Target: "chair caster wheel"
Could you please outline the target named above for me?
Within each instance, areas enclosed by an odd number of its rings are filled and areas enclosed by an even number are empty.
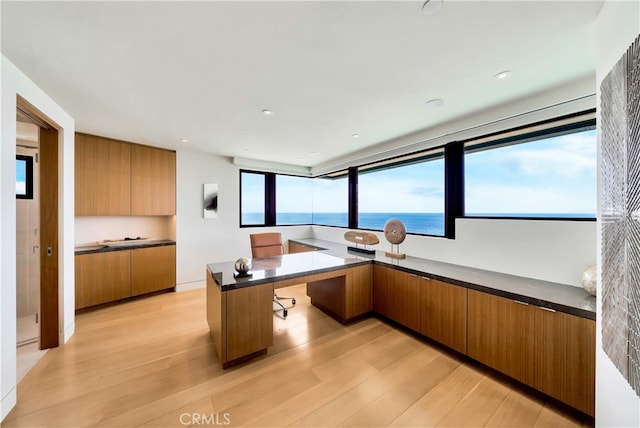
[[[285,308],[283,311],[283,317],[286,318],[288,314],[288,312]]]
[[[292,299],[292,304],[295,305],[296,304],[296,300],[294,299]]]

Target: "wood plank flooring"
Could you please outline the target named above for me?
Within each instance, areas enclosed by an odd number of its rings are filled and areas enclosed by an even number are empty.
[[[238,426],[267,427],[285,426],[430,427],[570,427],[592,426],[594,420],[577,415],[423,340],[376,318],[369,318],[344,327],[309,304],[303,284],[278,290],[279,295],[295,296],[298,302],[286,319],[274,318],[274,345],[264,357],[222,371],[209,335],[205,312],[205,293],[204,289],[158,295],[84,313],[76,316],[76,333],[66,345],[49,351],[18,385],[18,404],[2,423],[2,427],[47,426],[77,427],[84,426],[122,427]]]

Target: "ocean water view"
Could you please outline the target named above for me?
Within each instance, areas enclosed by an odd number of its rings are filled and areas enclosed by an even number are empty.
[[[360,213],[358,221],[359,229],[382,230],[386,221],[392,218],[398,218],[403,221],[408,233],[432,235],[440,236],[444,235],[444,213]],[[309,224],[344,227],[348,226],[348,213],[278,213],[276,219],[276,225],[290,225]],[[469,213],[467,217],[498,217],[521,218],[561,218],[597,219],[593,213],[556,213],[552,214],[530,213],[510,214],[500,213],[485,213],[477,214]],[[259,225],[264,223],[264,213],[242,213],[242,225]]]

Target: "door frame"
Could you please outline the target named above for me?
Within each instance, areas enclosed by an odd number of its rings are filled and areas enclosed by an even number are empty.
[[[60,346],[60,323],[59,242],[59,129],[40,112],[25,100],[18,95],[17,100],[17,109],[23,114],[27,115],[39,126],[40,208],[40,324],[39,349],[45,349]]]

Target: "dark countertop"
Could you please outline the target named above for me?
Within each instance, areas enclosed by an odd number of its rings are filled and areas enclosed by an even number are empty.
[[[75,255],[82,255],[117,251],[130,250],[145,248],[155,247],[176,245],[175,241],[169,240],[147,240],[141,241],[131,240],[124,244],[106,245],[100,244],[77,247],[75,249]]]
[[[596,319],[596,299],[580,287],[512,275],[442,262],[408,256],[404,259],[395,259],[385,256],[384,251],[376,251],[375,255],[356,255],[347,249],[347,245],[334,242],[310,238],[308,239],[296,239],[291,241],[314,248],[322,252],[341,259],[357,257],[363,260],[369,260],[373,263],[397,269],[421,276],[441,280],[468,288],[477,290],[551,309],[594,320]]]
[[[235,277],[234,272],[235,261],[231,261],[216,263],[211,263],[207,265],[208,270],[213,274],[222,291],[227,291],[244,287],[285,280],[316,274],[333,271],[364,264],[370,263],[369,259],[358,258],[354,256],[346,257],[337,257],[321,252],[303,252],[261,259],[252,259],[251,276]]]

